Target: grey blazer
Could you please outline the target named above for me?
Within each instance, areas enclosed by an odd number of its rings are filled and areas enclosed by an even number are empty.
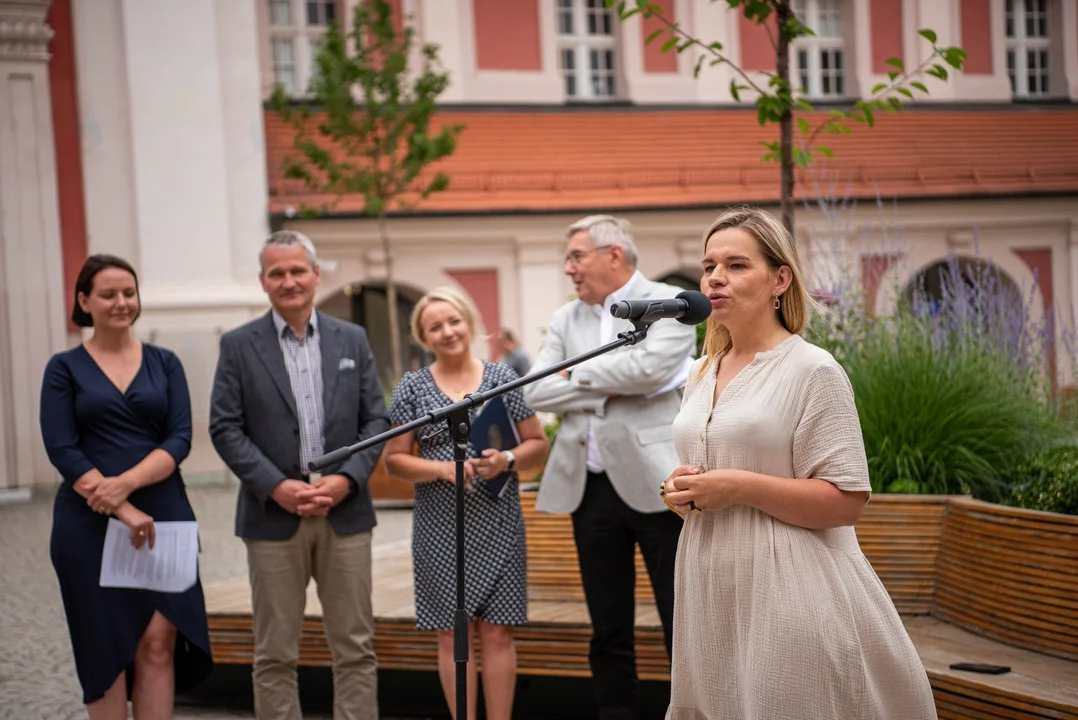
[[[574,513],[582,500],[586,478],[586,447],[589,421],[595,424],[596,439],[605,470],[616,492],[629,507],[641,512],[667,511],[658,494],[660,484],[678,464],[670,425],[680,409],[680,392],[671,391],[647,398],[675,379],[695,350],[695,328],[665,318],[651,325],[647,338],[637,345],[624,347],[575,366],[568,379],[556,374],[524,387],[525,399],[533,409],[562,414],[562,423],[544,470],[536,505],[539,510],[555,513]],[[542,346],[529,374],[600,346],[599,321],[593,308],[576,299],[555,311]],[[682,290],[674,286],[650,281],[640,276],[627,289],[627,299],[673,298]],[[615,334],[633,328],[627,320],[613,319]]]
[[[261,540],[284,540],[294,535],[301,518],[282,509],[269,495],[280,481],[309,474],[308,468],[301,468],[298,417],[291,385],[270,312],[222,335],[211,400],[210,433],[215,450],[241,482],[234,527],[238,537]],[[328,452],[380,434],[390,428],[382,389],[364,328],[320,313],[318,323],[322,361],[324,408],[324,450]],[[376,523],[368,480],[380,456],[382,445],[377,445],[323,471],[324,475],[340,473],[349,477],[353,492],[327,514],[336,533],[349,534],[372,529]]]

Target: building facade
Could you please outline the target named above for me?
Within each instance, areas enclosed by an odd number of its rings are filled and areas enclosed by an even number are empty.
[[[75,275],[88,253],[107,252],[127,257],[139,271],[144,312],[138,328],[143,337],[178,352],[190,382],[196,435],[187,473],[225,473],[207,438],[209,398],[219,335],[268,308],[257,281],[257,247],[272,228],[293,226],[311,235],[327,263],[318,301],[325,311],[368,325],[380,364],[388,370],[383,253],[375,224],[347,197],[331,217],[299,221],[295,213],[310,197],[281,171],[292,137],[265,102],[275,81],[302,98],[326,23],[349,18],[356,0],[184,0],[0,0],[0,490],[56,481],[38,440],[37,399],[46,358],[81,338],[68,321]],[[694,78],[695,51],[667,55],[644,39],[658,26],[637,16],[620,23],[596,0],[397,0],[398,22],[412,24],[420,40],[437,44],[451,80],[440,121],[464,124],[457,152],[443,163],[452,185],[423,204],[419,212],[390,218],[403,322],[412,301],[435,284],[455,284],[468,292],[479,309],[483,334],[512,327],[534,356],[550,314],[572,291],[562,271],[564,227],[585,213],[615,212],[633,220],[645,274],[695,286],[701,232],[723,206],[742,202],[777,205],[778,168],[759,159],[774,129],[758,126],[748,92],[739,104],[730,99],[731,65],[707,66]],[[798,83],[821,110],[848,104],[887,78],[889,56],[915,67],[931,50],[917,29],[933,28],[942,45],[960,45],[970,54],[965,69],[944,83],[925,77],[931,97],[830,143],[836,158],[798,175],[797,239],[814,286],[825,290],[840,276],[859,285],[876,311],[886,312],[909,282],[951,253],[990,260],[1016,289],[1032,292],[1034,310],[1070,317],[1078,287],[1078,9],[1076,0],[798,0],[798,16],[817,32],[790,49]],[[724,54],[751,74],[774,68],[768,33],[711,0],[661,0],[665,13],[690,32],[722,44]],[[411,366],[425,361],[417,346],[407,346]],[[1061,382],[1073,383],[1067,363],[1056,363]]]

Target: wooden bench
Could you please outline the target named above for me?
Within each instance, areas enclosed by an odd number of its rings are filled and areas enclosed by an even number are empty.
[[[947,509],[948,496],[876,495],[869,504],[856,530],[861,546],[902,614],[928,613],[933,599],[935,566],[941,534],[941,524]],[[535,510],[536,492],[521,492],[528,547],[528,584],[530,597],[547,600],[584,600],[570,516],[543,513]],[[641,554],[637,548],[636,557],[637,578],[636,597],[639,602],[654,602],[650,582]]]
[[[956,497],[875,495],[856,529],[861,546],[898,608],[929,676],[941,720],[990,720],[1028,718],[1078,718],[1078,519],[1007,508]],[[521,493],[528,543],[529,624],[516,631],[519,675],[589,677],[587,654],[591,626],[583,598],[570,517],[536,512],[533,491]],[[436,669],[436,634],[415,630],[410,544],[406,541],[374,548],[375,647],[382,669],[432,672]],[[249,588],[245,576],[205,587],[214,660],[223,664],[250,664],[253,652]],[[669,665],[646,571],[637,551],[636,641],[639,675],[645,680],[669,681]],[[320,607],[313,584],[308,592],[307,613],[301,640],[300,665],[328,668],[331,657],[322,631]],[[950,664],[961,661],[1011,665],[1012,673],[994,676],[951,670]]]

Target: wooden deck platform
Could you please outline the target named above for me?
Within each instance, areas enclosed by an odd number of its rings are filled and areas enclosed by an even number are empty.
[[[903,618],[924,663],[934,689],[941,720],[961,718],[1078,718],[1078,663],[1011,646],[979,636],[926,615]],[[434,633],[415,631],[413,581],[409,540],[376,547],[373,556],[373,603],[376,620],[375,645],[381,667],[386,669],[429,671],[435,667],[436,647]],[[590,630],[586,605],[576,600],[536,600],[529,603],[530,624],[517,631],[519,673],[523,675],[588,677],[587,646]],[[253,650],[249,585],[246,576],[205,586],[214,659],[222,664],[251,664]],[[640,674],[643,679],[669,680],[669,667],[662,644],[661,630],[653,602],[641,601],[637,613],[637,638]],[[331,658],[321,627],[321,609],[314,583],[308,589],[306,617],[301,643],[301,663],[306,666],[329,667]],[[1013,672],[995,677],[951,670],[949,664],[962,661],[1010,665]]]

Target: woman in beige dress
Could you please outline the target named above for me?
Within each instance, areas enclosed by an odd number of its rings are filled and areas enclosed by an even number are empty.
[[[795,246],[787,230],[768,213],[741,207],[725,213],[705,232],[702,289],[712,302],[704,353],[693,369],[673,431],[681,464],[660,489],[673,509],[685,518],[677,559],[670,720],[922,720],[936,717],[931,689],[921,661],[888,594],[859,547],[854,528],[870,496],[867,462],[851,386],[842,368],[828,352],[801,339],[808,303]]]

